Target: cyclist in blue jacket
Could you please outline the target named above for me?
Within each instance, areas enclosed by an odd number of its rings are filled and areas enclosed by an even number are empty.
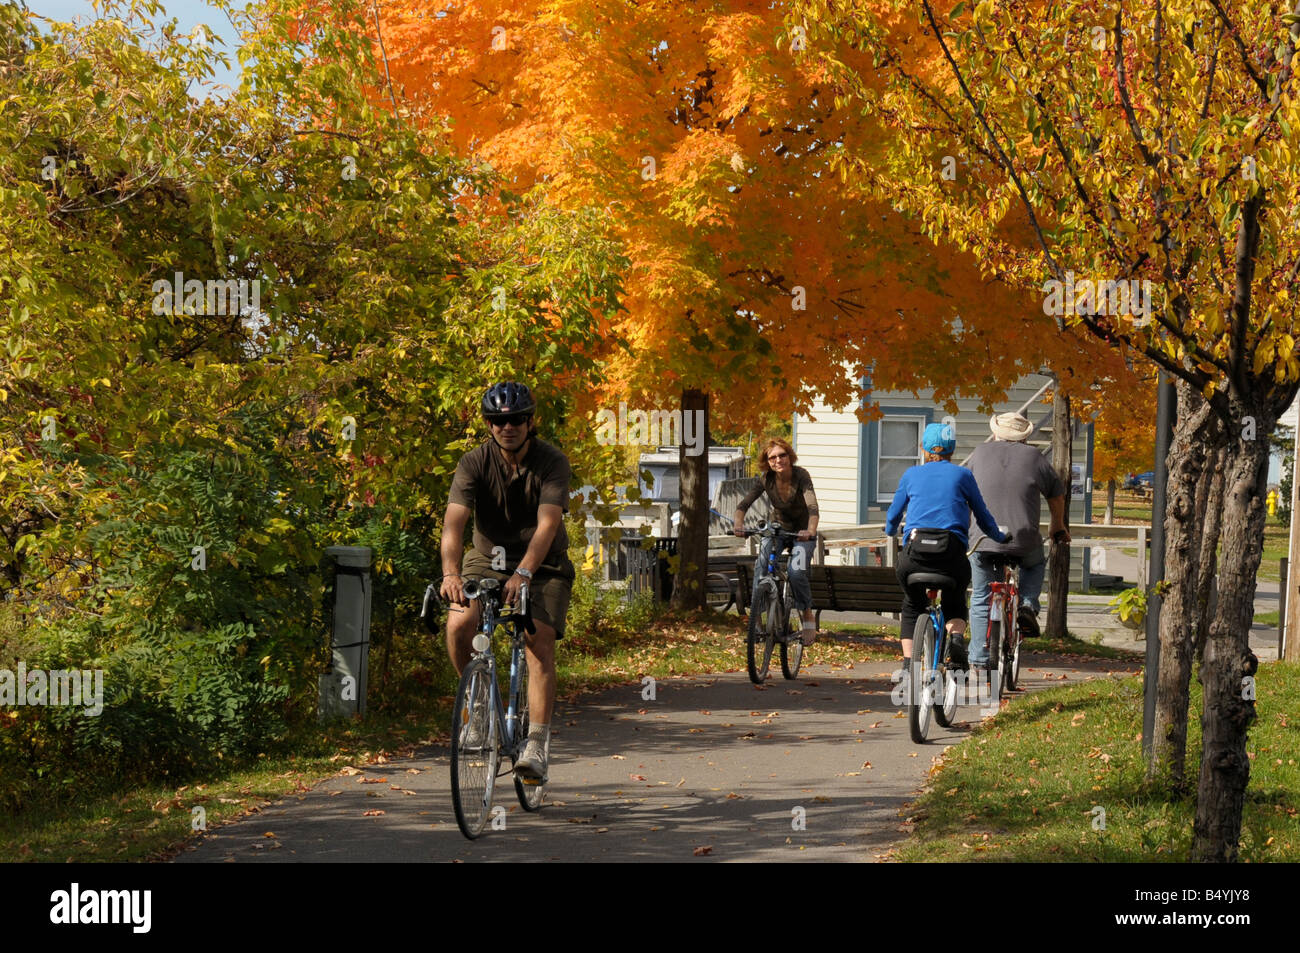
[[[998,543],[1009,540],[987,508],[971,471],[950,462],[956,443],[950,424],[930,423],[923,432],[922,445],[925,462],[905,470],[889,508],[885,528],[886,535],[894,535],[905,511],[904,542],[895,567],[904,594],[900,632],[905,666],[910,663],[915,622],[928,605],[927,585],[907,586],[907,576],[913,572],[939,573],[954,580],[957,586],[942,589],[942,609],[950,636],[950,655],[956,668],[966,668],[966,652],[963,638],[967,617],[966,590],[972,575],[966,552],[971,514],[988,537]]]

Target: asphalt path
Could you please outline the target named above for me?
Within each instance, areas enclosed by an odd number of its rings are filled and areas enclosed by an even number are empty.
[[[494,804],[504,808],[476,842],[464,839],[455,823],[450,793],[449,753],[445,746],[421,749],[413,759],[360,766],[214,830],[176,856],[175,862],[201,862],[760,861],[876,861],[889,859],[892,847],[909,832],[908,809],[947,747],[960,742],[981,718],[980,706],[959,707],[953,729],[932,726],[928,745],[911,743],[904,709],[895,704],[889,675],[898,663],[859,663],[847,666],[807,666],[795,682],[776,677],[759,688],[743,672],[659,680],[651,701],[635,683],[559,704],[553,724],[551,777],[543,809],[532,815],[521,810],[509,775],[498,779]],[[1136,669],[1136,664],[1038,654],[1023,661],[1022,682],[1027,691]]]

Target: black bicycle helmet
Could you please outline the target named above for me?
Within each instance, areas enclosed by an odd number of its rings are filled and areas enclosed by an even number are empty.
[[[481,402],[482,413],[485,418],[520,413],[533,413],[537,406],[527,385],[514,382],[502,382],[494,385],[485,392]]]

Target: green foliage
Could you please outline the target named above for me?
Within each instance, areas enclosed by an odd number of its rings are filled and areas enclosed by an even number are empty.
[[[1107,604],[1121,621],[1135,628],[1141,625],[1145,618],[1147,607],[1147,596],[1146,591],[1138,587],[1134,587],[1122,591]]]
[[[243,83],[228,97],[194,98],[219,54],[165,27],[137,32],[123,22],[158,12],[152,3],[104,4],[108,18],[36,29],[20,6],[0,6],[0,422],[0,664],[105,670],[105,709],[97,719],[69,709],[26,709],[0,720],[0,806],[16,808],[36,797],[189,773],[261,754],[314,714],[317,676],[326,662],[323,549],[338,542],[375,547],[375,650],[382,653],[378,702],[413,705],[447,682],[446,650],[412,634],[423,586],[435,572],[437,526],[457,457],[476,442],[477,395],[491,380],[523,377],[540,384],[542,422],[560,439],[582,432],[568,417],[605,310],[617,306],[619,261],[594,212],[563,213],[504,194],[488,173],[450,156],[440,131],[373,108],[369,96],[379,77],[368,44],[354,28],[366,10],[345,0],[304,35],[284,13],[230,13],[245,30]],[[187,280],[258,283],[258,304],[234,310],[159,298],[178,271]]]

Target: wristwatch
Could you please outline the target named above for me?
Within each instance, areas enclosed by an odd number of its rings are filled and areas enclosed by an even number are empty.
[[[521,576],[526,580],[530,580],[534,577],[532,572],[522,567],[516,567],[515,573]]]

